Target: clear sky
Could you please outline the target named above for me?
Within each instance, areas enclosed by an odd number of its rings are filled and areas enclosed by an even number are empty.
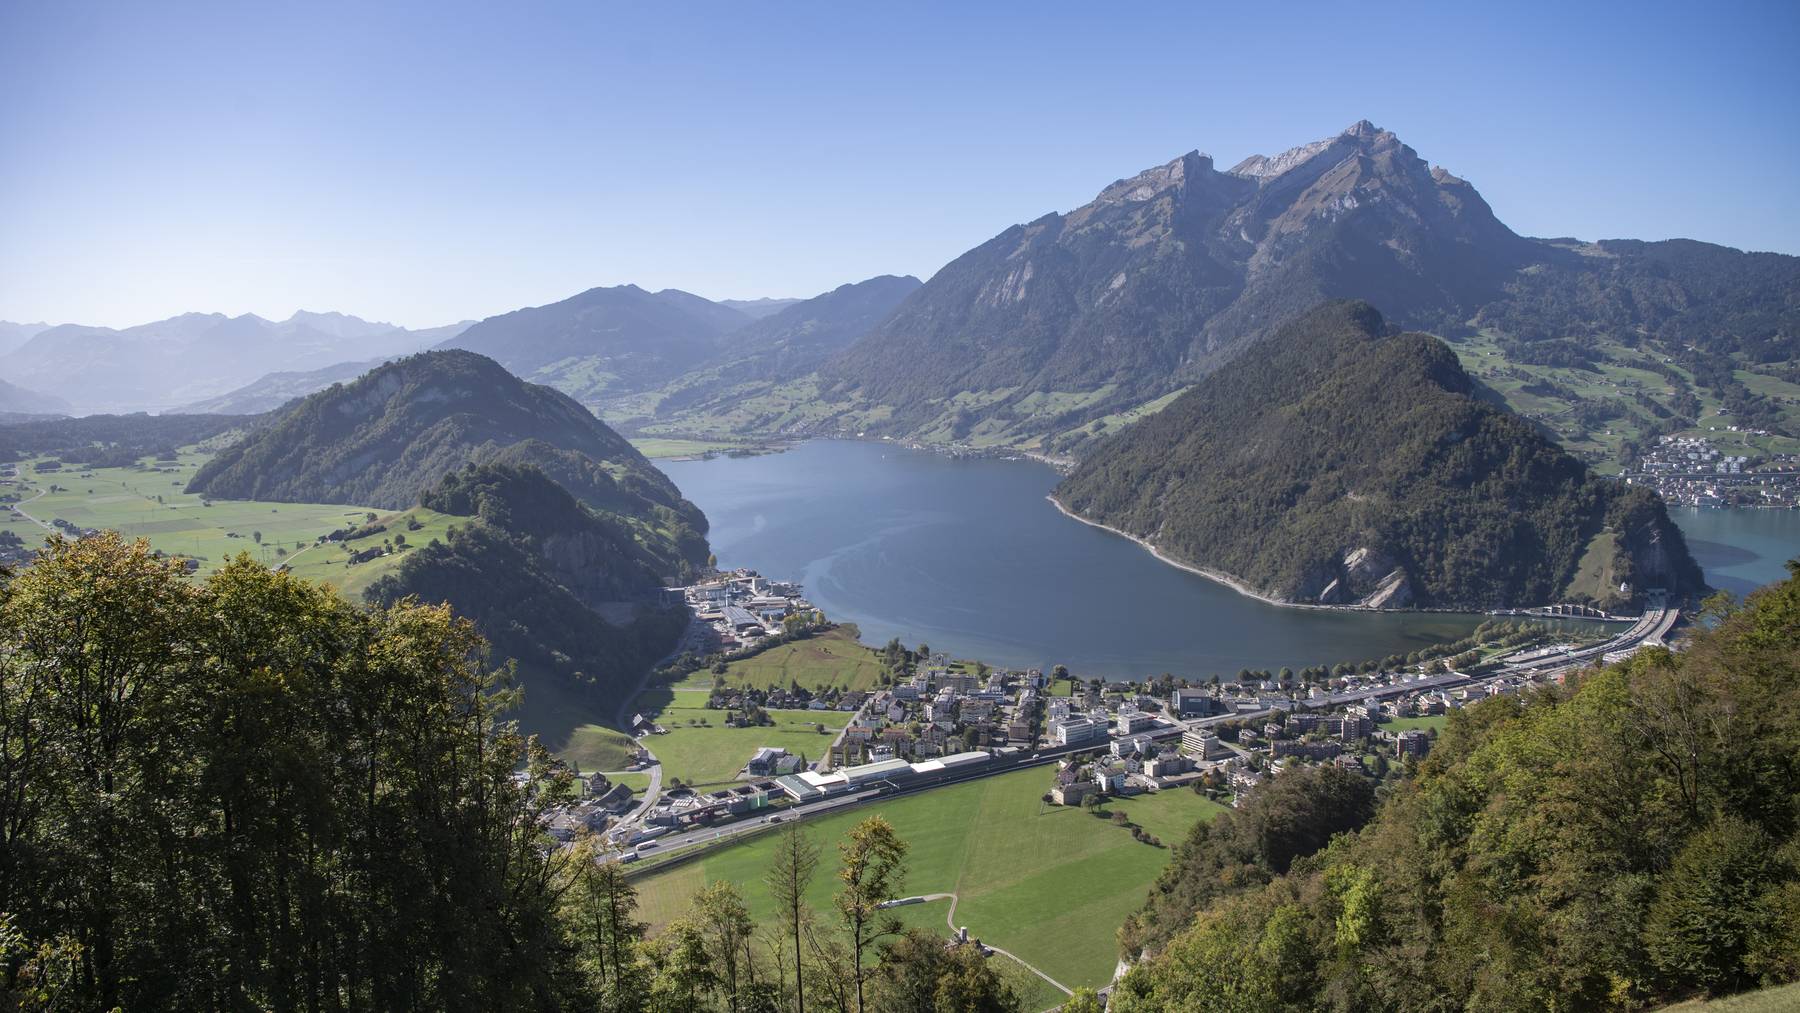
[[[1225,165],[1323,137],[1366,117],[1477,186],[1516,231],[1587,238],[1685,236],[1747,248],[1800,254],[1800,3],[1212,4],[479,3],[85,3],[78,0],[0,0],[0,319],[125,325],[196,309],[281,317],[305,307],[424,327],[556,300],[595,285],[677,286],[712,298],[806,295],[879,273],[929,274],[1005,226],[1082,204],[1107,183],[1198,147]]]

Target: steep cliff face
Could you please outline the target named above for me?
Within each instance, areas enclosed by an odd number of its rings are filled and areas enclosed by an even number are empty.
[[[1175,559],[1231,575],[1275,600],[1384,608],[1528,605],[1572,599],[1620,605],[1659,585],[1681,595],[1703,589],[1702,577],[1659,499],[1650,491],[1599,478],[1523,420],[1484,400],[1447,346],[1425,335],[1391,333],[1378,313],[1363,303],[1333,303],[1320,307],[1256,345],[1159,413],[1100,445],[1056,489],[1058,500],[1079,515],[1150,541]]]

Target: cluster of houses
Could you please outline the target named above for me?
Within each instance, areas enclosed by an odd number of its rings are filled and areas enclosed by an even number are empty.
[[[867,696],[859,705],[852,720],[832,746],[826,763],[832,768],[890,761],[921,761],[954,754],[1016,746],[1027,750],[1036,744],[1046,680],[1041,670],[1015,671],[964,667],[938,654],[907,680]]]
[[[571,803],[557,808],[548,813],[546,829],[553,838],[562,843],[569,843],[585,833],[602,834],[621,816],[632,808],[634,796],[628,785],[611,782],[604,773],[595,773],[579,780],[582,797]]]
[[[709,696],[707,707],[741,714],[754,714],[762,710],[801,710],[855,712],[869,699],[870,694],[862,691],[827,688],[816,694],[803,687],[771,688],[721,686],[714,689]],[[727,718],[727,726],[732,725],[732,719]]]
[[[788,632],[795,622],[814,623],[821,621],[816,609],[802,596],[800,584],[769,579],[748,568],[721,573],[694,586],[667,588],[663,592],[671,604],[686,603],[694,617],[680,649],[699,655],[718,653],[729,654],[755,648],[766,639]]]
[[[1489,697],[1518,694],[1533,685],[1526,677],[1503,677],[1479,685],[1419,691],[1384,700],[1372,698],[1328,709],[1305,710],[1303,703],[1284,699],[1279,702],[1249,697],[1234,702],[1203,690],[1177,689],[1167,702],[1168,714],[1191,717],[1231,713],[1239,707],[1276,711],[1274,716],[1252,725],[1230,721],[1185,727],[1179,739],[1147,732],[1129,733],[1115,720],[1115,733],[1094,741],[1095,751],[1079,753],[1060,763],[1047,798],[1058,805],[1078,805],[1095,796],[1119,797],[1191,786],[1196,782],[1240,804],[1263,780],[1297,764],[1331,764],[1371,776],[1429,754],[1435,734],[1422,728],[1384,729],[1382,724],[1401,718],[1437,716]]]
[[[1667,501],[1696,506],[1800,506],[1800,455],[1775,455],[1753,464],[1748,456],[1724,454],[1705,437],[1665,436],[1637,461],[1625,481],[1652,487]]]

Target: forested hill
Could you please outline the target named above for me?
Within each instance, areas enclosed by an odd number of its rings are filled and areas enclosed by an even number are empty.
[[[344,503],[397,509],[411,506],[446,475],[472,462],[495,460],[536,465],[594,508],[637,519],[669,541],[660,554],[694,563],[705,560],[705,519],[665,477],[626,441],[567,395],[519,380],[490,359],[462,350],[418,354],[381,366],[348,385],[335,385],[285,408],[275,418],[217,456],[197,473],[188,491],[225,498]]]
[[[1324,304],[1253,347],[1152,417],[1099,445],[1055,490],[1059,503],[1080,516],[1147,540],[1175,559],[1232,576],[1276,600],[1338,604],[1485,607],[1579,600],[1617,605],[1655,586],[1683,595],[1703,589],[1703,578],[1659,498],[1647,490],[1599,478],[1528,423],[1485,399],[1444,343],[1423,334],[1389,334],[1381,316],[1365,303]]]
[[[533,694],[585,705],[594,713],[609,713],[625,690],[675,643],[687,621],[686,611],[645,604],[644,595],[666,581],[668,560],[642,543],[631,522],[591,510],[535,466],[498,463],[472,466],[450,474],[420,498],[422,507],[470,519],[450,529],[447,539],[409,550],[395,571],[377,581],[364,595],[372,603],[391,606],[407,599],[446,604],[473,621],[499,657],[518,662],[531,731],[549,733]],[[635,621],[612,621],[600,611],[614,602],[630,611]]]
[[[1436,744],[1371,814],[1365,780],[1329,770],[1282,774],[1239,809],[1191,830],[1120,939],[1128,958],[1144,957],[1113,993],[1113,1013],[1177,1010],[1651,1010],[1687,998],[1800,980],[1800,564],[1789,563],[1793,578],[1755,593],[1677,653],[1652,648],[1619,665],[1573,674],[1568,685],[1525,699],[1504,696],[1454,713]]]

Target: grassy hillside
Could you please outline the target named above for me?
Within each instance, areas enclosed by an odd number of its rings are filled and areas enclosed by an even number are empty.
[[[867,690],[875,688],[883,667],[875,652],[859,643],[857,627],[847,624],[807,638],[779,645],[748,658],[730,662],[723,676],[718,677],[709,669],[697,670],[676,686],[682,689],[710,689],[715,678],[721,678],[729,685],[763,688],[785,688],[796,685],[814,692],[829,688],[848,690]]]

